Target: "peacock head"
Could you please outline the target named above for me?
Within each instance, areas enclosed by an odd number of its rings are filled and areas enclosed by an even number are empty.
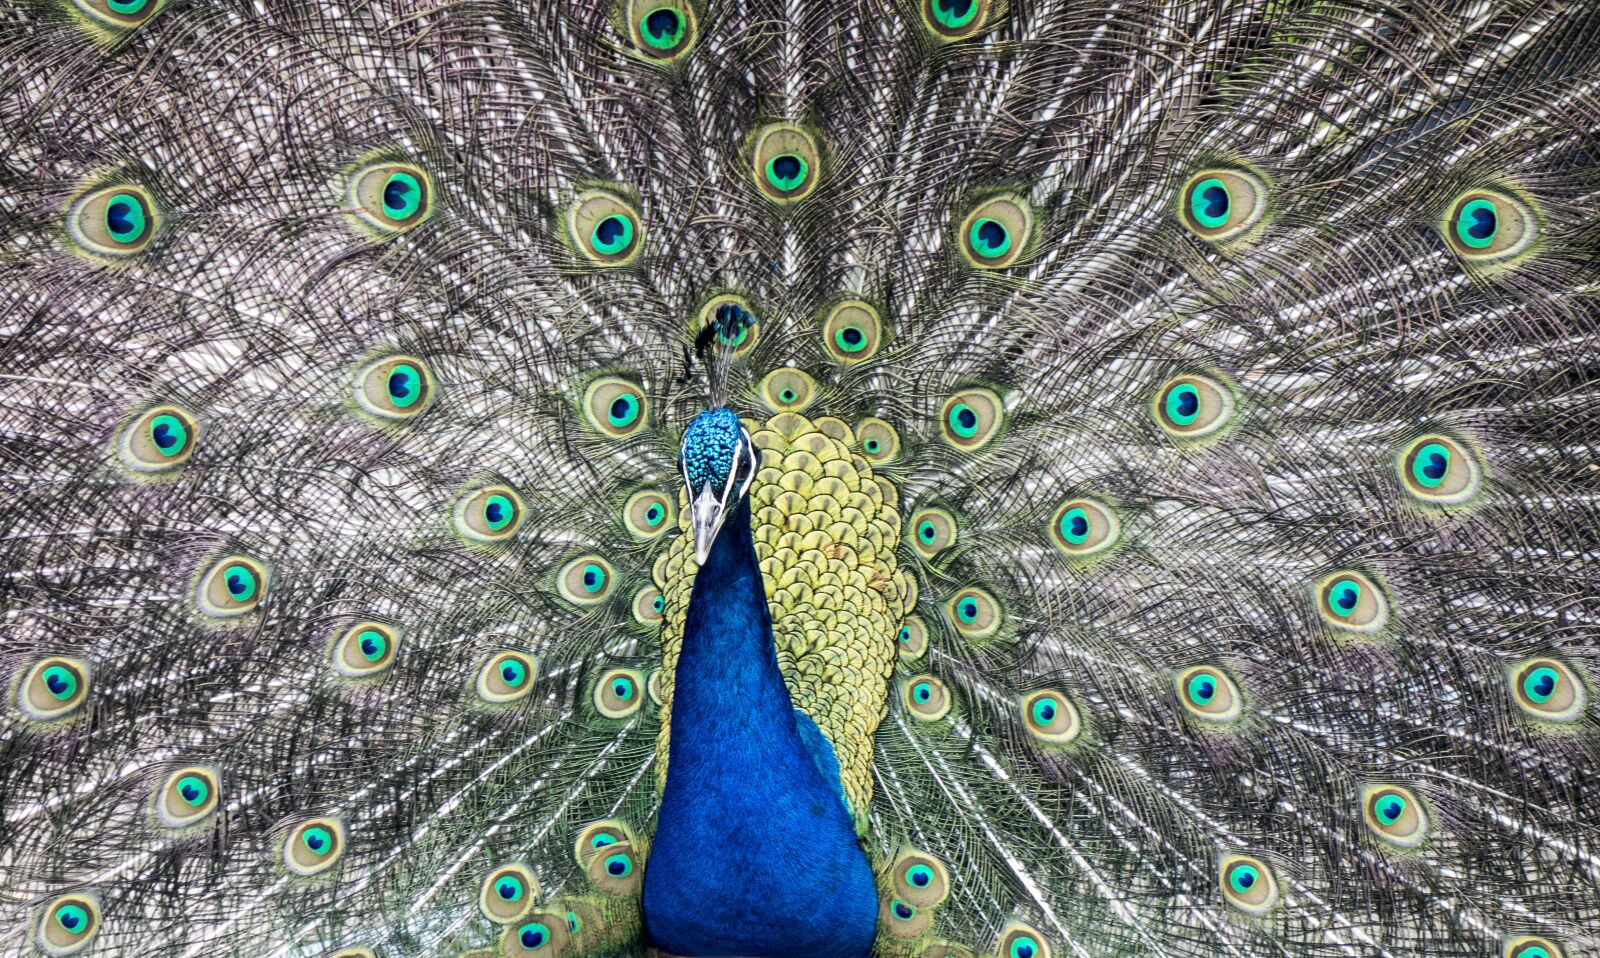
[[[693,534],[697,562],[704,564],[727,515],[748,492],[758,467],[758,458],[750,436],[731,409],[725,407],[700,413],[689,425],[684,434],[680,455],[680,467],[688,492],[690,525]]]

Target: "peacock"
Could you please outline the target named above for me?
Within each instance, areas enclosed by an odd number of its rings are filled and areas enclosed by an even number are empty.
[[[17,956],[344,958],[1573,958],[1600,955],[1600,4],[1567,0],[18,0],[0,20],[0,953]]]

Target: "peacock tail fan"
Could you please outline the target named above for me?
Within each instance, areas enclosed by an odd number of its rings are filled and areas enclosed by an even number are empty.
[[[909,957],[1317,956],[1573,958],[1600,953],[1600,761],[1595,728],[1600,327],[1600,9],[1593,4],[1269,2],[513,0],[29,0],[0,10],[0,570],[0,936],[22,954],[383,958],[643,954],[640,900],[667,751],[675,649],[694,572],[678,458],[683,429],[707,407],[733,408],[762,452],[750,501],[790,698],[827,738],[880,890],[878,952]]]

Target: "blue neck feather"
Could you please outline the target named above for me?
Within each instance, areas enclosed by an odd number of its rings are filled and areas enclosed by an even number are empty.
[[[748,958],[858,958],[870,954],[876,926],[877,898],[873,876],[842,798],[832,750],[791,702],[777,662],[771,621],[752,539],[748,501],[734,506],[694,584],[674,680],[669,769],[645,876],[642,913],[650,943],[673,955],[698,958],[739,955]]]

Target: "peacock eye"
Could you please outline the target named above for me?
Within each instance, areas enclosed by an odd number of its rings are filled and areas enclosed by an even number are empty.
[[[976,588],[965,588],[956,593],[945,603],[946,615],[951,624],[963,637],[976,640],[986,639],[996,634],[1000,627],[1002,618],[998,602],[989,592]]]
[[[72,0],[73,6],[86,15],[91,23],[118,32],[130,30],[148,21],[163,6],[164,0]]]
[[[193,452],[198,431],[194,415],[178,406],[162,405],[148,410],[135,418],[122,430],[118,443],[120,458],[125,465],[136,472],[149,474],[169,471],[183,464]]]
[[[920,556],[930,559],[951,546],[956,542],[958,532],[956,518],[946,510],[929,507],[914,512],[908,524],[907,541]]]
[[[359,407],[373,416],[383,420],[402,421],[415,417],[428,406],[433,390],[433,380],[428,366],[420,360],[409,356],[391,356],[371,363],[362,368],[356,379],[354,397]]]
[[[854,431],[863,456],[870,463],[877,465],[885,463],[897,457],[900,452],[901,444],[898,432],[884,420],[875,418],[866,418],[856,424]]]
[[[645,490],[634,493],[626,502],[623,509],[624,525],[633,537],[642,541],[654,540],[674,526],[676,519],[676,502],[664,493],[654,490]]]
[[[1240,855],[1234,855],[1223,858],[1221,870],[1221,883],[1225,900],[1234,907],[1251,914],[1263,914],[1275,907],[1278,900],[1277,884],[1274,874],[1266,864],[1258,859]]]
[[[1182,190],[1180,204],[1180,217],[1186,227],[1207,242],[1217,243],[1238,238],[1261,222],[1265,212],[1266,186],[1255,174],[1236,169],[1208,169],[1191,176]]]
[[[88,695],[89,683],[87,666],[79,660],[59,656],[42,659],[27,671],[18,688],[18,704],[24,714],[34,721],[51,721],[68,715],[82,706]]]
[[[928,629],[922,619],[916,616],[909,616],[903,621],[897,636],[898,651],[901,658],[907,660],[919,658],[926,652],[929,641]]]
[[[746,356],[759,340],[760,327],[756,320],[755,309],[747,299],[736,294],[724,293],[710,298],[696,311],[689,332],[695,338],[697,351],[714,344],[723,355]]]
[[[1464,503],[1476,496],[1481,480],[1481,471],[1476,459],[1461,443],[1447,436],[1430,433],[1414,440],[1403,449],[1400,458],[1400,468],[1403,485],[1411,496],[1427,503],[1448,505]]]
[[[648,406],[644,393],[638,385],[620,377],[601,377],[586,388],[583,407],[590,425],[602,435],[614,439],[625,438],[639,431],[646,422]]]
[[[1164,431],[1178,438],[1196,438],[1217,432],[1230,420],[1234,406],[1232,394],[1215,380],[1200,375],[1186,375],[1169,380],[1158,390],[1155,407],[1157,421]]]
[[[641,218],[635,206],[617,194],[601,190],[592,190],[579,195],[568,211],[567,222],[572,242],[585,258],[601,266],[612,267],[626,265],[634,260],[642,248],[643,231]]]
[[[636,592],[631,608],[634,620],[642,625],[655,625],[664,620],[665,600],[660,590],[652,586],[648,586]]]
[[[1367,789],[1363,805],[1367,827],[1378,837],[1388,843],[1403,848],[1417,847],[1426,839],[1428,824],[1425,812],[1414,794],[1400,786],[1380,786]]]
[[[764,401],[774,412],[801,411],[812,401],[816,388],[815,380],[806,373],[798,369],[787,367],[776,369],[761,380],[759,390]]]
[[[292,829],[286,842],[284,853],[285,861],[290,870],[299,875],[308,876],[322,872],[336,864],[343,852],[343,827],[334,819],[320,818],[300,823]]]
[[[640,694],[643,678],[639,672],[631,669],[615,668],[603,673],[595,685],[592,697],[595,707],[603,716],[614,719],[625,718],[639,711],[642,706],[642,698]]]
[[[617,845],[631,846],[634,839],[631,829],[622,821],[615,819],[608,819],[589,824],[579,831],[574,843],[574,852],[577,863],[587,871],[602,850]]]
[[[592,606],[600,604],[608,599],[615,585],[615,571],[603,557],[590,554],[571,560],[562,567],[557,576],[557,590],[563,598],[577,606]]]
[[[480,669],[476,683],[476,690],[480,699],[492,705],[500,705],[518,701],[530,694],[533,688],[537,666],[535,660],[529,655],[517,651],[505,650],[492,654]]]
[[[788,123],[777,123],[761,128],[754,136],[755,181],[759,190],[772,201],[785,204],[797,202],[811,194],[819,181],[821,153],[816,137],[802,127]]]
[[[941,903],[948,895],[950,884],[948,871],[943,863],[929,854],[914,850],[907,850],[900,853],[891,870],[890,874],[895,900],[915,909],[931,908]]]
[[[1531,208],[1519,199],[1505,193],[1486,190],[1474,190],[1461,195],[1451,205],[1441,229],[1452,250],[1463,259],[1481,263],[1508,260],[1529,249],[1537,234],[1536,220]]]
[[[591,883],[607,894],[618,895],[635,893],[641,878],[637,873],[632,842],[616,842],[594,852],[588,861],[586,873]]]
[[[103,257],[120,258],[134,255],[147,247],[156,233],[160,221],[157,207],[150,195],[140,187],[124,184],[91,191],[85,194],[74,203],[67,220],[69,234],[79,247],[88,253]]]
[[[1075,559],[1084,558],[1104,551],[1115,545],[1120,537],[1120,521],[1113,511],[1097,502],[1085,499],[1072,499],[1058,506],[1052,516],[1049,527],[1052,543],[1064,554]]]
[[[524,948],[533,949],[538,948],[546,944],[549,938],[549,928],[542,923],[533,922],[522,925],[518,930],[518,939]]]
[[[361,167],[350,176],[347,200],[358,219],[382,235],[394,235],[412,229],[427,219],[431,212],[431,180],[421,168],[410,164],[390,162],[380,162]]]
[[[481,888],[479,902],[480,910],[490,921],[503,925],[520,921],[534,906],[534,901],[539,895],[538,883],[528,868],[520,863],[501,866],[487,875]]]
[[[921,0],[920,13],[925,27],[937,38],[948,41],[960,40],[972,36],[982,28],[990,15],[991,0]]]
[[[955,393],[945,400],[940,413],[941,435],[945,442],[963,451],[975,451],[988,443],[998,434],[1004,418],[1003,404],[999,396],[990,390],[979,388],[969,388]]]
[[[196,591],[197,602],[203,614],[215,618],[230,618],[244,615],[256,607],[264,597],[266,571],[263,565],[250,557],[235,555],[216,562],[202,575]]]
[[[1235,720],[1242,714],[1243,702],[1238,688],[1230,678],[1217,669],[1205,666],[1184,669],[1176,675],[1175,681],[1180,701],[1189,713],[1201,719],[1211,722],[1227,722]]]
[[[469,491],[459,499],[454,510],[454,525],[458,533],[469,540],[484,543],[500,541],[508,538],[516,532],[523,519],[524,505],[519,495],[510,486],[492,485]]]
[[[1519,663],[1510,670],[1510,682],[1513,700],[1528,715],[1554,722],[1571,722],[1582,716],[1586,702],[1586,689],[1575,673],[1564,662],[1551,658],[1533,658]]]
[[[902,701],[913,717],[925,721],[934,721],[947,716],[951,706],[950,698],[943,682],[930,675],[921,675],[913,678],[904,684]]]
[[[184,828],[195,824],[208,817],[218,806],[218,786],[215,773],[207,769],[191,767],[178,770],[168,776],[156,796],[156,813],[161,824],[169,828]]]
[[[687,0],[627,0],[625,15],[634,48],[647,59],[666,62],[680,57],[693,46],[697,26],[692,7]]]
[[[1010,922],[1001,934],[999,953],[1008,958],[1050,958],[1051,950],[1042,935],[1034,929],[1019,922]]]
[[[1032,216],[1030,207],[1020,197],[1008,195],[991,198],[978,205],[967,214],[960,225],[959,246],[970,265],[986,269],[999,269],[1012,265],[1024,252],[1031,234]]]
[[[1025,727],[1030,735],[1037,740],[1051,744],[1066,744],[1075,740],[1082,731],[1082,724],[1077,708],[1065,694],[1054,690],[1040,690],[1025,696],[1021,699],[1021,710]]]
[[[38,923],[36,942],[45,954],[55,956],[71,955],[87,948],[98,930],[100,923],[100,911],[95,897],[84,894],[73,894],[59,897],[49,903],[44,910],[44,915]]]
[[[1505,958],[1566,958],[1566,951],[1557,943],[1545,938],[1529,936],[1522,936],[1507,940],[1503,954]]]
[[[858,364],[872,357],[879,349],[882,339],[882,325],[877,309],[860,300],[849,300],[835,305],[827,314],[822,324],[823,346],[834,360],[845,365]]]
[[[1356,571],[1346,571],[1333,574],[1322,581],[1317,590],[1319,613],[1326,623],[1339,630],[1368,634],[1380,631],[1387,622],[1388,612],[1387,600],[1382,591],[1370,578]]]
[[[362,621],[344,630],[335,641],[332,654],[332,664],[340,674],[353,679],[372,677],[381,673],[392,665],[396,652],[397,633],[392,627],[374,621]]]

